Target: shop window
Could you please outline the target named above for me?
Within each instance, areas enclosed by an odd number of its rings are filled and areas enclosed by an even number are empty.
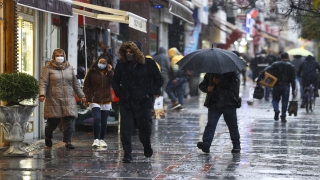
[[[19,72],[22,72],[27,73],[31,75],[34,75],[34,35],[33,31],[34,27],[34,23],[30,22],[24,20],[20,17],[18,21],[18,58],[19,62],[18,67]]]
[[[60,27],[58,26],[52,25],[51,40],[51,47],[52,53],[51,51],[51,55],[55,49],[60,48]]]

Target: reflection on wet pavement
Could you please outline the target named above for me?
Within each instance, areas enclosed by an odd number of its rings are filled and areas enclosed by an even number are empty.
[[[199,97],[194,97],[185,100],[185,111],[167,111],[167,118],[163,120],[154,120],[152,140],[152,146],[155,154],[150,158],[145,158],[143,154],[143,148],[140,143],[137,135],[133,135],[133,161],[130,165],[121,162],[123,154],[119,137],[116,131],[108,132],[105,140],[108,144],[108,148],[91,148],[93,134],[90,130],[75,133],[73,143],[77,149],[68,151],[64,148],[64,144],[60,142],[61,134],[55,134],[54,144],[53,148],[45,148],[43,140],[30,142],[30,158],[0,157],[0,179],[158,179],[170,179],[174,180],[183,179],[253,180],[294,179],[320,179],[320,170],[319,166],[320,158],[320,115],[318,110],[308,114],[303,109],[299,109],[298,116],[287,116],[287,123],[278,122],[273,120],[273,110],[270,102],[256,99],[253,105],[249,106],[246,102],[249,86],[241,86],[241,92],[243,100],[243,105],[238,111],[238,115],[242,149],[241,154],[230,154],[232,146],[227,128],[223,120],[219,121],[210,154],[205,154],[195,146],[200,141],[206,124],[207,109],[203,105],[205,95],[203,94]],[[316,109],[320,108],[318,100]]]

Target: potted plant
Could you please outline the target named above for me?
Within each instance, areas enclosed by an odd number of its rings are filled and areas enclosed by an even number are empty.
[[[32,76],[27,73],[19,73],[0,74],[0,101],[6,102],[6,106],[0,106],[0,124],[4,132],[4,138],[11,146],[1,155],[6,156],[28,156],[28,152],[21,148],[21,144],[24,140],[24,136],[26,131],[26,127],[31,114],[36,106],[35,104],[29,105],[20,103],[25,100],[31,99],[35,99],[39,92],[39,84],[37,80]]]

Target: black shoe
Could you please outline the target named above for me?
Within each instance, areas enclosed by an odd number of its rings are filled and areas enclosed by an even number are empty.
[[[48,138],[45,138],[45,145],[48,147],[52,147],[52,140]]]
[[[144,156],[148,158],[152,156],[153,154],[153,149],[150,147],[146,148],[144,148]]]
[[[281,122],[287,122],[287,121],[285,117],[281,117]]]
[[[280,111],[275,111],[274,120],[277,121],[279,120],[279,115]]]
[[[70,143],[66,143],[65,146],[67,149],[67,150],[74,149],[76,148]]]
[[[197,145],[198,148],[200,149],[205,153],[210,153],[210,147],[202,142],[198,142]]]
[[[231,152],[232,153],[238,153],[236,154],[240,153],[241,149],[240,144],[235,144],[234,143],[233,148]]]
[[[125,152],[124,157],[122,160],[123,163],[131,163],[132,161],[132,156],[130,154],[126,154]]]

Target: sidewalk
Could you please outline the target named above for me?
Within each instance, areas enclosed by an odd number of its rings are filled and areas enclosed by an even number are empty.
[[[61,133],[54,134],[54,146],[50,149],[45,148],[44,140],[35,141],[26,146],[30,151],[30,158],[18,158],[0,157],[0,179],[114,179],[170,179],[174,180],[183,179],[195,179],[262,180],[271,180],[276,179],[289,180],[320,179],[320,170],[319,166],[320,156],[320,113],[319,109],[320,101],[316,101],[316,108],[315,112],[307,114],[304,109],[299,108],[297,116],[287,116],[287,123],[283,123],[273,120],[274,113],[272,108],[271,101],[255,100],[252,106],[247,105],[248,89],[253,84],[248,82],[246,86],[241,86],[242,107],[238,109],[238,121],[240,132],[242,149],[240,154],[230,154],[232,146],[227,128],[223,119],[219,121],[213,143],[210,149],[211,154],[205,154],[195,146],[201,139],[207,119],[207,110],[203,105],[205,94],[185,100],[184,111],[167,110],[166,120],[154,120],[152,142],[154,153],[151,158],[145,158],[143,154],[143,148],[137,135],[133,135],[133,163],[125,164],[121,162],[123,155],[120,139],[117,131],[108,131],[105,141],[109,144],[107,149],[92,149],[93,133],[89,130],[74,132],[73,143],[76,149],[67,151],[61,141]]]

